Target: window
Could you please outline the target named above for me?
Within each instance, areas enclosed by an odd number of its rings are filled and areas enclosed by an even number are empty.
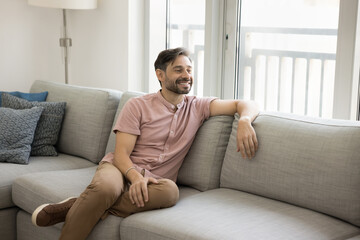
[[[205,0],[167,0],[168,7],[167,26],[167,48],[186,47],[191,53],[190,57],[193,62],[193,71],[194,81],[192,90],[190,94],[199,96],[203,96],[203,85],[204,61],[205,27]]]
[[[159,52],[166,48],[171,48],[183,46],[189,48],[193,62],[193,68],[194,82],[191,94],[199,96],[216,96],[220,97],[221,93],[222,40],[223,12],[224,0],[216,1],[194,0],[150,0],[145,2],[145,59],[144,57],[145,72],[144,89],[148,92],[154,92],[158,90],[159,84],[153,70],[153,62]]]
[[[194,0],[151,0],[145,1],[147,11],[145,15],[147,24],[145,38],[145,65],[150,66],[145,69],[145,89],[151,92],[158,89],[158,83],[153,72],[153,61],[162,49],[183,46],[190,49],[194,65],[194,82],[192,94],[200,96],[217,96],[224,99],[244,98],[256,100],[264,110],[286,112],[328,118],[355,119],[358,117],[359,102],[358,91],[359,86],[360,44],[359,38],[360,30],[360,6],[357,0],[224,0],[215,1]]]
[[[337,30],[339,15],[339,0],[298,0],[290,1],[268,0],[241,0],[241,8],[239,37],[238,70],[237,88],[235,93],[237,97],[256,100],[264,110],[296,113],[297,114],[331,118],[332,116],[334,93],[335,67],[337,40]]]

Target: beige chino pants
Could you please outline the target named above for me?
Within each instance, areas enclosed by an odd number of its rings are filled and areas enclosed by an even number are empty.
[[[160,179],[158,184],[148,184],[149,201],[144,206],[140,208],[131,203],[129,196],[128,185],[120,171],[112,163],[101,163],[97,169],[91,183],[79,197],[69,211],[66,217],[65,223],[62,230],[60,240],[78,240],[85,239],[90,233],[93,228],[100,219],[104,219],[109,213],[121,217],[126,217],[134,213],[150,210],[171,207],[177,203],[179,196],[179,191],[177,186],[173,181],[166,179]]]

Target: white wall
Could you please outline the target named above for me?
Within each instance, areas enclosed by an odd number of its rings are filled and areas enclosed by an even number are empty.
[[[129,0],[128,13],[128,31],[127,35],[128,39],[128,54],[127,58],[128,62],[128,90],[139,91],[144,91],[144,84],[145,80],[144,78],[145,54],[144,50],[145,44],[145,8],[145,0]]]
[[[105,1],[98,1],[98,8],[94,10],[69,10],[69,35],[71,36],[73,43],[71,50],[70,69],[70,78],[69,82],[76,85],[111,88],[124,90],[128,90],[128,63],[127,59],[128,53],[128,7],[128,1],[109,0]]]
[[[32,7],[28,6],[26,0],[0,0],[0,90],[9,91],[17,90],[24,91],[28,91],[34,79],[50,79],[53,81],[61,81],[62,68],[61,61],[61,53],[58,45],[58,36],[61,16],[59,11],[52,9],[46,9]]]
[[[143,83],[144,39],[143,35],[144,17],[143,10],[144,0],[98,0],[98,8],[94,10],[68,10],[68,34],[72,39],[72,46],[70,52],[69,79],[70,84],[94,87],[100,87],[124,90],[144,91]],[[64,68],[59,40],[62,23],[62,10],[28,6],[26,0],[0,0],[0,90],[9,91],[13,90],[28,91],[34,80],[38,79],[59,82],[64,82]]]

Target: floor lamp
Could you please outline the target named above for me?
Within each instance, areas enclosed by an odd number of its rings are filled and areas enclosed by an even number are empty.
[[[51,8],[57,8],[62,9],[63,21],[63,35],[60,39],[60,46],[64,48],[64,52],[65,74],[65,83],[68,84],[68,73],[69,53],[69,49],[72,45],[72,39],[68,37],[67,32],[66,9],[95,9],[97,6],[97,0],[28,0],[28,4],[35,6]]]

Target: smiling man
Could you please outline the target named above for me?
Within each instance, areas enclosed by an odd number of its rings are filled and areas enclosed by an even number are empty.
[[[237,111],[240,115],[237,138],[238,149],[244,157],[253,158],[258,146],[255,132],[251,123],[258,114],[258,107],[253,101],[231,100],[220,100],[216,98],[198,98],[194,96],[187,96],[193,84],[192,63],[187,50],[183,48],[163,50],[155,62],[155,72],[162,88],[158,92],[130,99],[123,108],[114,127],[116,138],[115,152],[107,154],[100,163],[91,183],[78,198],[70,198],[56,204],[46,204],[39,207],[34,211],[32,218],[34,224],[38,226],[49,226],[65,220],[60,239],[85,239],[99,220],[104,218],[109,214],[125,217],[138,212],[155,209],[171,207],[178,201],[179,191],[175,182],[182,163],[195,137],[197,131],[204,121],[211,116],[222,115],[234,115]]]

